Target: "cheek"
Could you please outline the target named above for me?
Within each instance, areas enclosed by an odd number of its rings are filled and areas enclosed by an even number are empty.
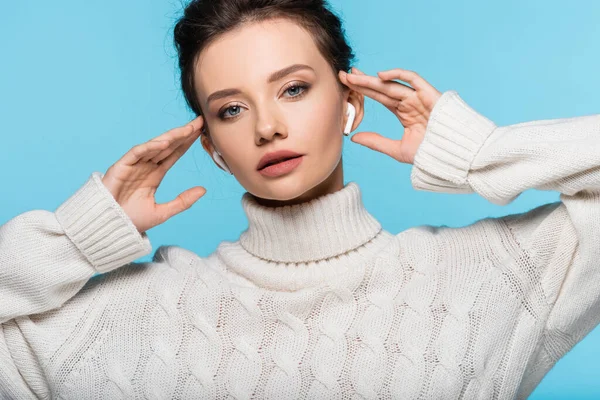
[[[299,126],[303,127],[302,131],[310,135],[318,135],[318,137],[327,138],[335,135],[338,130],[341,132],[342,128],[340,124],[342,121],[340,117],[341,109],[339,105],[339,99],[320,95],[314,95],[311,100],[306,102],[300,114],[303,121],[298,121]]]
[[[329,160],[332,162],[338,159],[341,152],[344,138],[341,125],[342,121],[340,117],[341,109],[338,109],[337,100],[333,100],[327,106],[323,105],[314,110],[307,122],[310,126],[305,125],[305,131],[310,138],[308,145],[311,153],[320,155],[320,159],[324,161]]]

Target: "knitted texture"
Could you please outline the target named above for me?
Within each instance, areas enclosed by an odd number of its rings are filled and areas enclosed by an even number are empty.
[[[556,362],[600,322],[600,115],[538,121],[498,127],[466,104],[455,91],[444,92],[430,116],[424,140],[415,157],[411,178],[414,189],[450,193],[477,193],[494,204],[508,204],[526,189],[559,190],[561,199],[523,213],[484,219],[460,228],[423,225],[392,235],[365,209],[358,184],[349,181],[343,189],[302,204],[273,208],[260,206],[249,192],[241,201],[250,225],[235,242],[223,241],[212,254],[203,258],[179,246],[160,246],[147,264],[133,261],[153,250],[146,234],[141,235],[102,183],[98,171],[54,212],[35,210],[16,216],[0,227],[0,399],[111,399],[326,399],[501,399],[526,398]]]

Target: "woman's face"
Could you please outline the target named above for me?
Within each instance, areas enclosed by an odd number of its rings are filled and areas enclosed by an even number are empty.
[[[202,51],[195,68],[196,89],[211,140],[202,137],[203,148],[211,154],[214,147],[220,152],[228,167],[243,187],[266,205],[294,204],[343,188],[343,179],[341,158],[346,116],[347,101],[352,102],[357,111],[353,130],[362,120],[364,96],[347,88],[340,90],[337,74],[320,53],[309,32],[288,19],[274,19],[267,21],[249,24],[222,35]],[[293,151],[303,155],[301,163],[293,170],[277,177],[266,177],[256,169],[264,154],[284,149]],[[272,75],[293,65],[300,66],[287,74]],[[214,97],[216,92],[223,94]]]

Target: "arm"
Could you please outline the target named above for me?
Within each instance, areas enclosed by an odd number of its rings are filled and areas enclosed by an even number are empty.
[[[596,194],[600,192],[600,114],[569,118],[534,121],[499,127],[467,105],[455,91],[446,91],[433,108],[429,119],[424,139],[416,152],[411,178],[414,189],[455,193],[469,193],[476,192],[494,204],[505,205],[512,201],[526,189],[555,190],[563,193],[562,201],[583,191]]]
[[[102,183],[100,174],[95,172],[81,188],[53,212],[42,210],[34,210],[18,215],[0,227],[0,324],[16,317],[45,312],[59,307],[76,294],[95,273],[106,273],[151,252],[151,245],[147,236],[140,234]]]
[[[10,340],[13,348],[27,341],[27,335],[36,334],[31,322],[19,318],[60,308],[69,300],[76,296],[94,274],[109,272],[127,264],[151,251],[151,245],[145,233],[141,235],[101,181],[102,174],[95,172],[81,188],[53,212],[42,210],[34,210],[18,215],[0,227],[0,398],[29,398],[48,397],[50,389],[40,365],[46,355],[34,354],[30,346],[17,353],[11,353]],[[78,320],[85,309],[76,311],[72,310],[61,317],[57,324],[63,327],[74,325],[72,320]],[[15,332],[23,333],[23,338],[15,339]],[[17,331],[12,321],[23,324]]]
[[[422,190],[461,193],[476,192],[493,203],[503,205],[510,203],[523,191],[531,188],[560,191],[560,201],[538,207],[525,213],[503,217],[521,250],[518,262],[525,287],[542,287],[547,307],[542,314],[546,317],[544,332],[522,380],[518,398],[526,398],[556,362],[600,323],[600,184],[600,114],[581,117],[535,121],[499,127],[473,110],[453,90],[445,93],[432,111],[423,143],[417,152],[411,178],[414,188]]]

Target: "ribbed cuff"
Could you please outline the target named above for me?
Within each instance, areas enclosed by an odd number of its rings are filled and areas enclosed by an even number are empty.
[[[66,234],[92,265],[100,273],[106,273],[150,253],[153,249],[145,232],[140,234],[134,224],[101,181],[103,174],[94,171],[88,181],[69,198],[56,209],[55,214]]]
[[[473,192],[468,183],[467,178],[473,159],[496,127],[494,123],[478,113],[463,101],[455,90],[451,90],[443,93],[431,113],[424,138],[416,153],[411,173],[411,181],[414,189],[439,192],[458,193],[468,193]]]

